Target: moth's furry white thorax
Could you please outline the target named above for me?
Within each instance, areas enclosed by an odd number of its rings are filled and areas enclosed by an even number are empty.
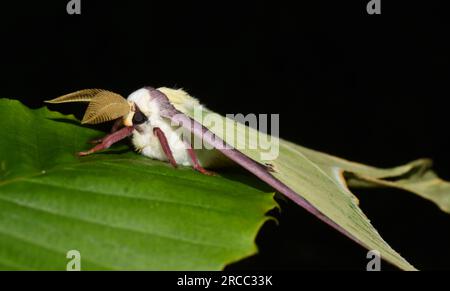
[[[175,160],[178,164],[187,166],[191,165],[191,161],[186,149],[184,141],[182,140],[180,131],[175,130],[178,128],[172,126],[169,119],[161,117],[158,103],[154,100],[147,89],[143,88],[131,93],[127,99],[127,100],[134,103],[139,109],[148,119],[146,122],[140,125],[133,131],[132,142],[137,151],[141,152],[142,154],[151,158],[166,161],[168,160],[157,137],[154,135],[153,130],[155,127],[159,127],[165,135]]]
[[[163,161],[168,161],[168,160],[157,137],[153,133],[154,127],[159,127],[163,132],[166,137],[174,158],[177,164],[191,167],[193,163],[188,153],[185,142],[182,140],[181,131],[178,126],[172,126],[171,120],[160,115],[160,108],[158,103],[151,95],[148,89],[142,88],[130,94],[127,100],[135,104],[139,109],[148,119],[146,122],[140,125],[133,131],[132,142],[136,150],[148,157]],[[202,105],[194,98],[181,89],[172,89],[163,87],[157,89],[161,92],[165,94],[173,106],[178,110],[184,113],[193,112],[195,108],[201,109]],[[215,168],[233,165],[226,157],[217,150],[203,149],[194,149],[199,163],[203,167]]]

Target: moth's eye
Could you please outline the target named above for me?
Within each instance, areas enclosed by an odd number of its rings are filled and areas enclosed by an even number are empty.
[[[134,125],[138,125],[143,123],[147,121],[148,120],[146,116],[140,111],[136,111],[133,117],[132,121]]]

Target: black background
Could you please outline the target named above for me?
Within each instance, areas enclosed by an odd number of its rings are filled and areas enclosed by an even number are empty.
[[[368,15],[366,11],[367,0],[353,1],[299,1],[295,4],[276,2],[269,4],[259,1],[187,1],[161,4],[150,1],[82,1],[82,15],[67,15],[66,1],[17,1],[1,4],[0,31],[1,97],[19,99],[32,108],[42,107],[42,101],[76,90],[93,87],[108,89],[126,95],[144,85],[182,87],[212,109],[221,113],[280,113],[280,136],[303,145],[353,160],[383,167],[393,166],[421,157],[429,157],[435,159],[435,168],[442,178],[450,179],[450,160],[448,130],[448,83],[450,75],[449,10],[439,1],[382,1],[382,15]],[[257,238],[260,254],[232,265],[228,269],[280,269],[291,268],[336,269],[340,268],[365,270],[366,251],[302,210],[286,202],[280,202],[285,210],[276,214],[281,224],[268,223]],[[413,264],[422,269],[450,268],[450,216],[441,212],[431,203],[403,191],[382,189],[378,190],[356,190],[363,209],[386,240]],[[73,108],[53,108],[65,113],[73,113]],[[396,269],[384,263],[384,270]]]

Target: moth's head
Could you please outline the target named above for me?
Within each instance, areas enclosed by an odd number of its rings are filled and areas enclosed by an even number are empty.
[[[148,89],[142,88],[132,93],[128,96],[127,100],[130,105],[130,110],[128,114],[123,117],[123,122],[125,126],[129,126],[138,125],[145,123],[155,109],[150,101],[151,97]]]

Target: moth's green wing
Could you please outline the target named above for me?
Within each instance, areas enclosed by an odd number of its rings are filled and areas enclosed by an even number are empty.
[[[228,143],[235,146],[243,153],[254,160],[263,164],[270,163],[275,171],[273,175],[306,200],[345,231],[351,237],[369,250],[378,250],[384,259],[404,270],[415,270],[415,268],[404,259],[386,243],[358,206],[358,200],[348,188],[347,184],[357,186],[389,186],[408,190],[435,202],[445,211],[449,210],[450,184],[441,180],[429,169],[431,163],[427,160],[419,160],[406,165],[390,169],[380,169],[348,161],[322,153],[308,149],[278,138],[270,137],[242,124],[216,114],[200,106],[184,106],[188,104],[196,104],[196,100],[180,90],[176,91],[164,88],[164,93],[170,98],[176,95],[176,107],[205,126]],[[270,149],[278,146],[279,150],[277,157],[270,161],[263,160],[263,155],[270,156]],[[351,179],[346,181],[343,175],[344,171],[351,174]],[[213,119],[210,114],[216,115]]]
[[[261,157],[261,151],[255,147],[258,139],[264,148],[269,148],[269,139],[265,134],[259,135],[258,131],[242,124],[233,122],[222,116],[222,126],[217,122],[213,124],[205,124],[204,117],[213,112],[204,109],[197,109],[196,112],[184,112],[193,118],[202,123],[217,135],[232,145],[247,144],[247,148],[238,148],[242,153],[263,164],[270,163],[275,171],[273,175],[297,193],[348,233],[351,237],[369,250],[378,250],[384,259],[404,270],[415,270],[415,268],[404,259],[385,242],[358,206],[356,198],[348,189],[340,174],[340,168],[326,167],[322,168],[302,153],[299,147],[292,143],[274,137],[272,141],[274,144],[279,143],[279,153],[277,158],[271,161],[264,161]],[[225,126],[228,120],[228,125],[233,124],[235,137],[227,136]],[[209,120],[220,120],[215,117]],[[203,111],[200,115],[199,110]]]

